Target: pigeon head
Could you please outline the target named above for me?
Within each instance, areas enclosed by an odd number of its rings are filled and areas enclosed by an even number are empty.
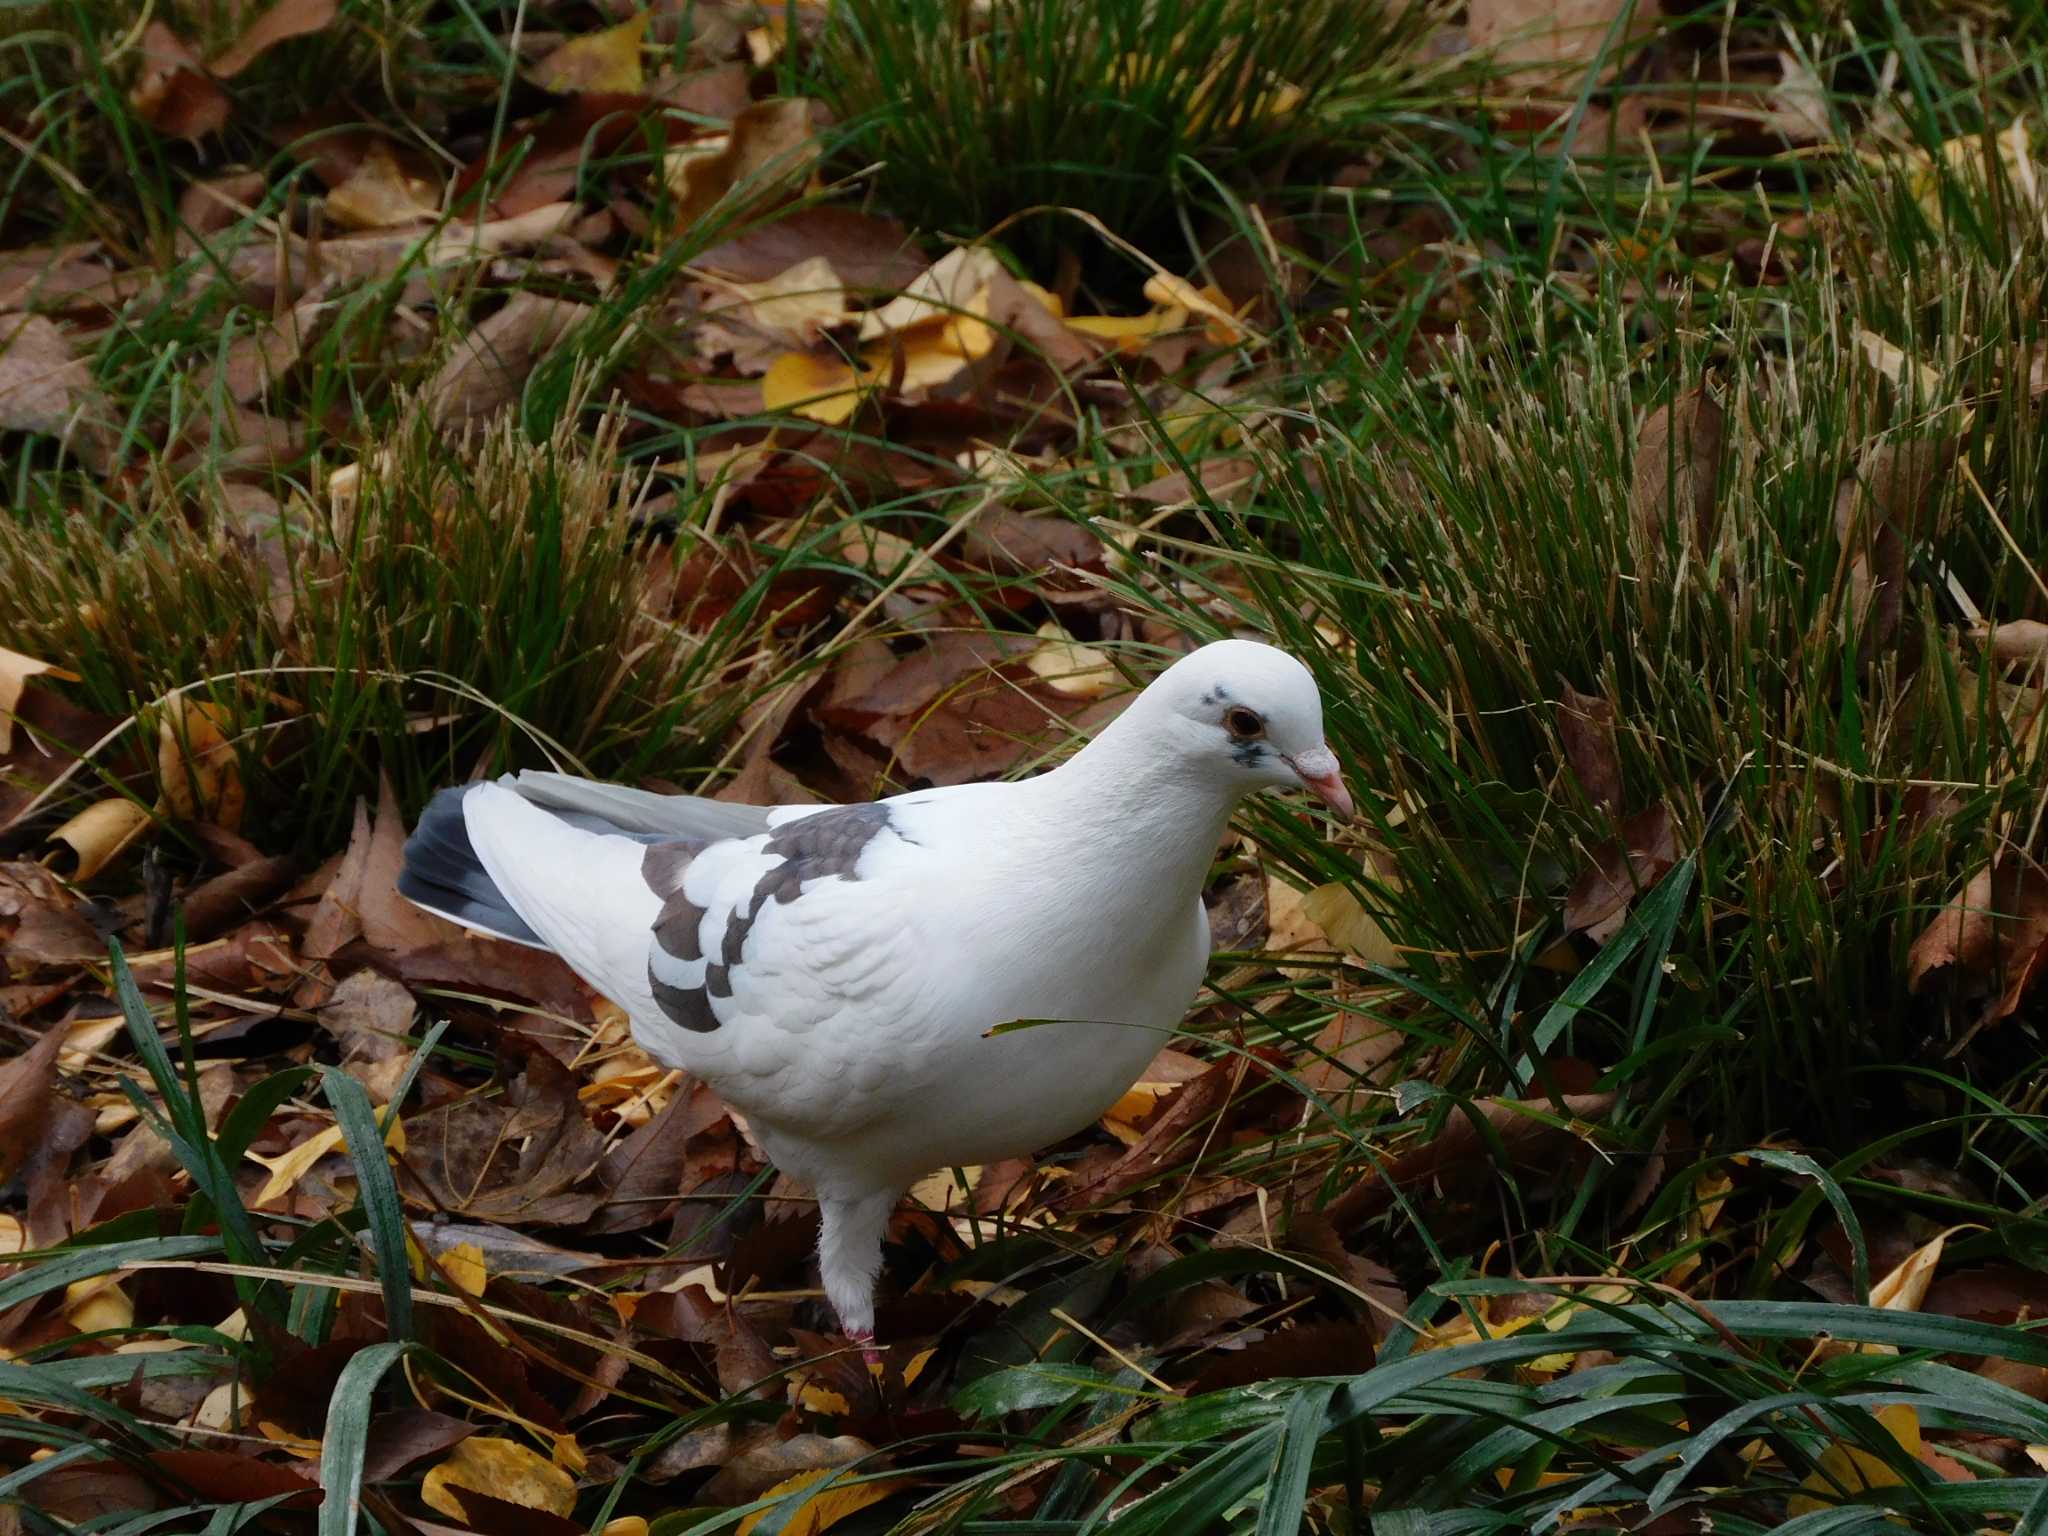
[[[1321,699],[1313,676],[1301,662],[1284,651],[1257,642],[1233,639],[1212,643],[1179,660],[1147,689],[1148,702],[1155,701],[1162,729],[1196,767],[1245,792],[1268,787],[1304,787],[1343,818],[1353,815],[1352,801],[1342,781],[1338,761],[1323,739]]]

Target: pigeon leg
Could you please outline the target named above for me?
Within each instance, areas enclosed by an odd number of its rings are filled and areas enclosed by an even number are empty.
[[[845,1332],[854,1341],[871,1348],[873,1340],[875,1286],[881,1270],[881,1245],[886,1226],[900,1195],[893,1189],[848,1198],[822,1197],[819,1255],[823,1286]]]

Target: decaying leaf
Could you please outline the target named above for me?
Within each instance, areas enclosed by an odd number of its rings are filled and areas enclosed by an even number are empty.
[[[66,1039],[66,1031],[54,1026],[45,1031],[26,1052],[0,1064],[0,1184],[11,1183],[29,1159],[44,1135],[54,1101],[57,1064]]]
[[[1055,622],[1049,621],[1037,630],[1042,643],[1026,656],[1026,665],[1050,688],[1069,697],[1090,700],[1102,698],[1121,686],[1121,681],[1105,652],[1074,640]]]
[[[446,1459],[428,1471],[421,1485],[420,1498],[431,1508],[454,1519],[469,1522],[459,1494],[469,1491],[527,1508],[567,1517],[575,1505],[575,1481],[569,1472],[519,1442],[500,1437],[475,1435],[461,1441]]]
[[[1604,73],[1613,73],[1627,56],[1628,45],[1655,26],[1658,7],[1643,0],[1473,0],[1467,9],[1467,36],[1473,49],[1492,49],[1496,62],[1506,67],[1500,75],[1503,85],[1525,94],[1565,95],[1576,92],[1585,68],[1600,59]],[[1626,12],[1628,24],[1618,27]]]
[[[2026,856],[2010,852],[1975,874],[1962,891],[1915,940],[1908,957],[1908,982],[1914,992],[1922,991],[1937,972],[1952,971],[1965,995],[1989,997],[1978,1025],[1994,1023],[2012,1015],[2040,972],[2048,947],[2048,872]]]
[[[595,93],[633,94],[642,90],[644,78],[640,51],[651,13],[642,11],[615,26],[569,40],[544,58],[530,75],[536,85],[558,94]]]
[[[853,1482],[848,1474],[822,1469],[800,1473],[766,1490],[762,1497],[790,1496],[806,1489],[813,1489],[786,1518],[781,1510],[773,1508],[756,1512],[741,1521],[736,1536],[749,1536],[764,1520],[775,1519],[775,1530],[785,1536],[819,1536],[838,1522],[886,1498],[906,1484],[900,1479]]]
[[[1845,1495],[1851,1497],[1861,1492],[1899,1486],[1905,1479],[1885,1458],[1847,1443],[1837,1441],[1821,1450],[1814,1472],[1801,1484],[1803,1491],[1787,1500],[1785,1513],[1793,1519],[1835,1507]],[[1909,1458],[1919,1459],[1922,1449],[1921,1427],[1915,1410],[1909,1404],[1894,1404],[1874,1409],[1873,1416]]]
[[[103,472],[111,461],[116,439],[109,405],[93,380],[88,359],[76,354],[67,336],[47,317],[31,314],[0,314],[0,431],[46,434],[61,437],[87,468]]]
[[[0,753],[12,751],[16,714],[29,678],[47,676],[70,681],[78,681],[76,674],[4,647],[0,647]],[[0,365],[4,365],[4,357],[0,357]]]
[[[430,178],[411,173],[402,166],[390,146],[380,138],[373,140],[352,172],[326,194],[325,205],[329,215],[346,228],[357,230],[386,229],[434,219],[439,213],[440,189]]]
[[[427,407],[436,424],[452,427],[491,416],[517,401],[533,369],[589,311],[589,306],[522,291],[463,337],[425,391]]]

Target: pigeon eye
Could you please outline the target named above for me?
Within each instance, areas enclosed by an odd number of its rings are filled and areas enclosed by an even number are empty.
[[[1228,710],[1224,717],[1225,727],[1232,736],[1240,740],[1252,740],[1264,733],[1264,722],[1256,711],[1240,706]]]

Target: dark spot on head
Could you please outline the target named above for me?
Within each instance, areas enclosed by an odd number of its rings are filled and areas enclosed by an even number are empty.
[[[1214,685],[1201,696],[1200,703],[1206,707],[1212,707],[1226,700],[1230,697],[1225,686],[1219,683]]]
[[[1231,754],[1235,762],[1242,768],[1250,769],[1256,766],[1263,758],[1266,750],[1263,744],[1257,740],[1235,741],[1231,748]]]

